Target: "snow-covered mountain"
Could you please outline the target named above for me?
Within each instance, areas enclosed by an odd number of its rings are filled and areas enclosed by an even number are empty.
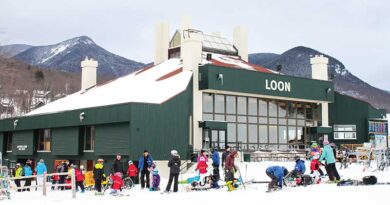
[[[287,75],[297,76],[311,78],[311,72],[310,57],[318,54],[322,54],[329,58],[329,76],[334,78],[335,90],[343,94],[366,101],[378,108],[386,108],[390,113],[390,95],[389,91],[385,91],[374,87],[363,81],[354,75],[346,69],[342,62],[331,56],[322,53],[316,50],[306,47],[300,46],[291,49],[281,54],[260,53],[250,54],[249,57],[249,62],[271,69],[276,70],[279,65],[281,65],[281,72]]]
[[[0,56],[7,57],[12,57],[32,47],[31,45],[21,44],[14,44],[10,45],[0,46]]]
[[[136,61],[130,60],[112,53],[104,49],[98,45],[90,38],[86,36],[79,36],[53,45],[41,46],[33,46],[12,57],[15,59],[27,63],[31,65],[50,69],[54,69],[67,72],[81,72],[80,63],[86,56],[93,58],[99,62],[98,70],[98,74],[101,75],[118,77],[135,71],[145,66],[144,64]]]

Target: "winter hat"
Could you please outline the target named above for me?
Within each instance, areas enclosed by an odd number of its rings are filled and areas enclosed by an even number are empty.
[[[134,163],[130,160],[129,162],[128,160],[128,164],[132,164]]]
[[[329,141],[328,140],[324,140],[323,143],[325,145],[329,145]]]
[[[301,158],[298,156],[296,156],[294,157],[295,161],[299,160]]]
[[[171,155],[173,156],[177,156],[178,154],[177,150],[171,150]]]
[[[311,147],[314,148],[318,147],[318,144],[314,142],[315,143],[312,143]]]
[[[45,161],[42,159],[40,159],[40,162],[43,163]]]

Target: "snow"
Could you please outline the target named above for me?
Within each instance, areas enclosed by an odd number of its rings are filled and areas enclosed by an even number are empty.
[[[171,59],[142,72],[137,72],[117,79],[106,84],[94,87],[88,90],[83,90],[48,104],[29,113],[26,115],[32,115],[52,113],[85,108],[119,104],[123,103],[136,102],[160,104],[166,101],[185,90],[192,76],[192,72],[188,71],[183,71],[166,79],[157,81],[161,77],[182,67],[182,64],[179,59]]]
[[[49,191],[47,197],[43,197],[41,192],[27,192],[19,193],[12,191],[12,199],[1,201],[1,205],[22,204],[36,205],[54,204],[67,205],[104,204],[108,203],[115,204],[123,203],[140,204],[150,203],[153,204],[184,204],[188,205],[197,204],[263,204],[299,204],[299,205],[316,203],[314,204],[371,204],[382,203],[388,200],[388,194],[390,190],[390,185],[356,186],[337,187],[336,184],[317,184],[304,187],[288,187],[279,192],[271,193],[265,193],[267,184],[248,184],[246,189],[241,188],[231,192],[227,192],[226,188],[215,190],[186,192],[183,185],[179,185],[179,193],[174,193],[161,195],[160,192],[150,192],[146,190],[141,190],[138,184],[134,189],[122,191],[130,196],[118,197],[111,196],[107,194],[104,196],[94,196],[92,190],[82,194],[77,194],[76,199],[71,199],[71,191]],[[294,167],[294,162],[253,162],[249,163],[238,163],[243,174],[244,181],[252,179],[261,180],[269,180],[265,173],[266,166],[275,165],[280,165],[285,166],[290,170]],[[376,169],[372,167],[369,171],[363,172],[363,165],[352,164],[348,169],[338,170],[343,179],[360,179],[364,176],[371,175],[376,175],[379,182],[389,182],[390,178],[389,171],[379,172],[372,172]],[[162,176],[161,187],[163,190],[167,183],[166,176]],[[306,162],[307,168],[309,162]]]

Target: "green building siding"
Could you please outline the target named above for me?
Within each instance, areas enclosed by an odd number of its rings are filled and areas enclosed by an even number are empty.
[[[190,82],[185,92],[184,92],[164,103],[160,105],[148,104],[133,104],[131,108],[131,143],[130,158],[137,159],[142,154],[144,149],[148,149],[155,160],[165,160],[169,158],[171,149],[176,149],[183,159],[189,158],[189,134],[190,116],[192,112],[192,82]]]
[[[95,126],[95,151],[96,155],[115,155],[120,152],[122,155],[128,155],[130,148],[130,140],[129,123],[121,123],[119,124],[109,124],[99,125]]]
[[[79,128],[77,127],[66,127],[62,128],[56,128],[51,130],[51,137],[52,141],[51,142],[52,150],[51,150],[53,155],[61,155],[65,156],[72,155],[79,155],[80,149]]]
[[[5,139],[3,135],[5,134],[1,132],[0,133],[0,153],[4,153],[5,151]]]
[[[35,144],[34,135],[32,130],[28,131],[23,131],[15,132],[13,133],[12,150],[12,154],[15,155],[33,155],[35,150],[34,146]]]
[[[333,102],[334,98],[333,83],[329,81],[324,81],[302,78],[276,74],[272,74],[242,69],[235,69],[227,68],[211,65],[205,65],[200,68],[201,78],[200,84],[199,86],[201,90],[211,89],[212,90],[220,90],[241,93],[246,93],[290,98]],[[268,89],[266,89],[266,79],[268,82],[268,86],[270,86],[271,81],[274,80],[278,82],[285,82],[290,83],[290,92]],[[219,74],[223,74],[223,80],[217,78]],[[328,93],[328,88],[330,89]]]
[[[376,109],[366,102],[355,99],[354,98],[337,93],[335,93],[335,103],[329,104],[329,120],[331,125],[356,125],[357,140],[334,140],[334,134],[332,133],[329,139],[337,144],[361,144],[368,141],[368,118],[381,118],[381,115],[385,114],[386,112],[380,109]]]

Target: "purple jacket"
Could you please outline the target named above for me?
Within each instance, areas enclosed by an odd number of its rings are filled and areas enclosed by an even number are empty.
[[[160,183],[160,175],[153,175],[152,186],[154,188],[155,188],[159,187]]]

